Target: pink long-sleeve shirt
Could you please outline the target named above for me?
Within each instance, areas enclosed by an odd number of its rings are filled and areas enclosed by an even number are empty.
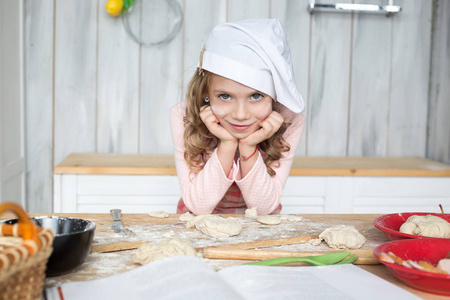
[[[175,162],[184,204],[193,214],[211,214],[233,184],[237,185],[248,208],[256,207],[259,215],[271,214],[279,206],[284,187],[304,128],[304,116],[293,112],[281,105],[279,113],[284,117],[286,123],[290,123],[284,135],[285,140],[290,146],[290,151],[282,153],[283,157],[279,161],[280,167],[273,167],[277,175],[272,176],[268,174],[262,155],[266,154],[260,150],[256,153],[259,157],[250,171],[245,177],[241,179],[240,164],[238,156],[234,160],[233,165],[229,173],[225,174],[217,155],[217,148],[207,160],[202,171],[195,173],[191,172],[187,163],[184,158],[185,147],[183,134],[185,129],[183,120],[185,116],[186,100],[171,108],[170,115],[170,122],[174,146]]]

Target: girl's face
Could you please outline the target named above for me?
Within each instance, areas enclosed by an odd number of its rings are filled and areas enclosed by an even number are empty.
[[[232,80],[223,77],[212,73],[209,95],[211,108],[221,125],[232,135],[237,139],[241,139],[245,138],[260,128],[259,123],[268,117],[273,110],[272,105],[273,99],[269,96],[249,87]]]

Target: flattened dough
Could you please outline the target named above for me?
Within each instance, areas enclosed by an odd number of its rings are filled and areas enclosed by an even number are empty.
[[[194,220],[195,216],[189,212],[187,212],[185,213],[181,215],[180,214],[179,220],[187,222],[188,221]]]
[[[256,207],[254,207],[252,208],[246,209],[245,212],[245,217],[248,218],[257,218],[258,216],[257,210]]]
[[[196,256],[197,254],[191,243],[187,240],[178,238],[173,238],[156,244],[152,243],[142,245],[137,249],[132,258],[133,262],[139,264],[143,265],[159,259],[171,256],[181,255],[185,255]]]
[[[268,225],[277,225],[281,223],[281,219],[280,216],[268,215],[264,216],[261,216],[257,218],[257,221],[263,224]]]
[[[294,215],[283,215],[280,217],[282,221],[287,221],[291,223],[299,222],[303,220],[303,217],[298,216]]]
[[[348,248],[351,249],[358,249],[364,244],[366,240],[364,236],[355,228],[351,226],[334,226],[324,230],[319,236],[319,239],[323,239],[331,248],[342,249]]]
[[[148,215],[152,217],[161,218],[168,218],[169,216],[169,214],[163,211],[152,211],[154,212],[150,212]]]
[[[402,224],[400,228],[400,232],[410,234],[422,236],[441,238],[450,238],[450,223],[443,219],[437,216],[432,215],[420,216],[416,215],[412,215]]]
[[[242,231],[242,226],[236,218],[232,217],[224,218],[220,216],[216,215],[200,215],[197,216],[186,224],[186,227],[189,228],[194,226],[200,231],[204,234],[216,238],[233,236],[237,235]]]

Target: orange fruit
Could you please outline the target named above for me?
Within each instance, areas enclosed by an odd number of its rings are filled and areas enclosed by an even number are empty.
[[[107,13],[113,17],[116,17],[120,15],[122,11],[124,3],[123,4],[123,0],[108,0],[105,5]]]

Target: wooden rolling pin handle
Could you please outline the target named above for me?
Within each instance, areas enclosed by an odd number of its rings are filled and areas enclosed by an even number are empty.
[[[101,253],[112,252],[128,250],[135,249],[142,245],[143,244],[148,243],[148,241],[135,241],[133,242],[123,242],[107,244],[99,245],[95,245],[91,247],[91,253],[97,253],[95,252]]]
[[[221,245],[216,247],[222,248],[233,249],[241,249],[239,250],[247,249],[262,248],[280,246],[284,245],[288,245],[299,244],[307,242],[312,239],[317,239],[319,235],[312,235],[310,236],[303,236],[287,238],[275,239],[257,241],[240,243],[235,244]],[[206,248],[196,248],[197,251],[201,251]]]

